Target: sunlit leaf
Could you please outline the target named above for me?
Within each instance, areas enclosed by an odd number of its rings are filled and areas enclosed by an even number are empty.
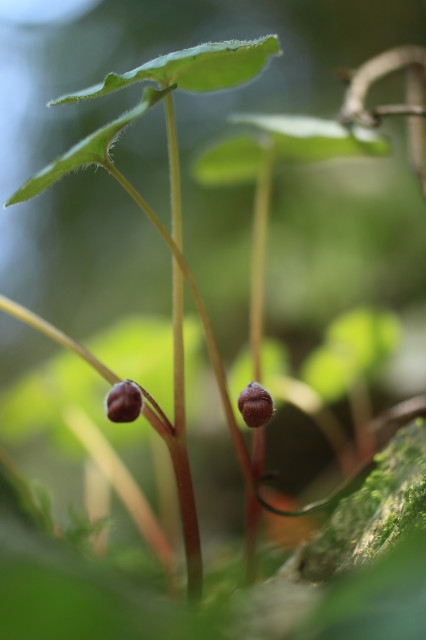
[[[123,74],[109,73],[104,81],[87,89],[63,96],[48,103],[52,105],[56,105],[95,98],[125,87],[134,83],[149,80],[157,82],[162,88],[176,83],[180,89],[201,92],[233,87],[249,80],[261,71],[270,56],[280,53],[278,37],[271,35],[266,37],[248,41],[233,40],[224,42],[203,44],[159,57]]]
[[[153,430],[143,417],[132,423],[118,425],[107,420],[104,409],[104,400],[109,387],[87,364],[71,353],[61,353],[50,361],[22,379],[2,397],[0,408],[0,437],[9,441],[24,441],[36,433],[47,432],[67,450],[81,450],[79,446],[67,428],[63,418],[64,409],[71,405],[81,406],[115,445],[126,444],[139,441]],[[173,413],[172,370],[172,337],[171,322],[159,317],[136,317],[123,320],[86,343],[91,351],[121,377],[134,379],[146,388],[171,418]],[[196,319],[186,318],[185,325],[186,364],[186,380],[189,388],[195,388],[200,365],[200,348],[202,332]]]
[[[365,308],[360,308],[341,316],[332,322],[327,329],[326,338],[328,344],[333,345],[336,350],[340,350],[346,357],[351,359],[357,369],[367,372],[374,370],[376,366],[381,364],[386,357],[394,351],[398,344],[400,336],[400,328],[398,320],[393,313],[386,311],[375,311]]]
[[[385,311],[375,311],[364,308],[360,308],[345,314],[333,321],[327,329],[324,344],[312,352],[305,362],[302,371],[302,379],[322,395],[324,399],[331,401],[337,399],[342,396],[359,376],[369,376],[374,375],[385,360],[395,349],[399,343],[400,327],[397,319],[392,313]]]
[[[268,143],[274,146],[276,164],[295,162],[310,162],[327,160],[338,157],[347,157],[367,155],[378,156],[390,155],[389,145],[384,137],[368,129],[357,127],[350,129],[344,127],[335,121],[303,116],[255,115],[235,115],[231,118],[232,123],[249,125],[258,131],[259,136],[245,137],[239,135],[219,143],[206,150],[196,161],[193,169],[195,177],[201,182],[207,185],[229,184],[254,180],[258,174],[264,146]]]
[[[356,370],[352,361],[347,359],[343,353],[336,351],[331,347],[324,346],[316,349],[309,355],[304,364],[301,373],[302,380],[318,392],[327,401],[333,401],[345,394],[349,387],[356,377]]]
[[[287,373],[288,369],[288,358],[286,350],[282,343],[273,339],[266,339],[263,341],[261,354],[263,377],[261,382],[274,396],[274,387],[277,380]],[[239,394],[253,378],[253,365],[250,351],[248,347],[244,347],[240,352],[234,362],[230,371],[229,381],[231,396],[236,403]],[[240,424],[244,425],[242,418],[238,415]]]
[[[256,139],[247,137],[236,137],[222,142],[209,148],[197,158],[192,167],[194,177],[201,183],[208,186],[223,185],[245,182],[254,180],[258,173],[262,155],[262,147]]]
[[[112,145],[124,128],[146,113],[148,109],[164,97],[173,87],[160,91],[150,88],[146,89],[143,100],[135,107],[80,141],[64,154],[40,171],[11,196],[4,206],[8,206],[25,201],[41,193],[58,180],[74,170],[94,164],[97,165],[109,160],[109,152]]]

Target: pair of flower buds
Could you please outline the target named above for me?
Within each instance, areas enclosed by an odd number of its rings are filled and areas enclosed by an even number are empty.
[[[143,409],[143,397],[140,387],[134,382],[130,380],[126,380],[113,386],[107,396],[106,402],[107,414],[109,419],[114,422],[132,422],[140,415]],[[256,382],[250,382],[240,394],[238,398],[238,407],[246,425],[251,428],[257,428],[262,426],[269,422],[273,415],[274,411],[273,400],[269,393],[263,386]]]

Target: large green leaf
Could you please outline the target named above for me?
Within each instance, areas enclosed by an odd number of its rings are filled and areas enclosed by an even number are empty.
[[[277,164],[293,162],[310,162],[328,160],[337,157],[347,157],[364,155],[385,156],[389,154],[389,145],[384,137],[370,130],[361,127],[345,128],[335,121],[303,116],[257,115],[235,115],[230,120],[236,124],[243,124],[257,128],[258,136],[246,137],[239,135],[214,145],[199,156],[194,165],[194,175],[201,182],[207,185],[229,184],[254,180],[258,173],[265,144],[273,144]]]
[[[158,91],[152,88],[146,88],[142,101],[135,107],[108,124],[104,126],[82,140],[38,173],[13,194],[5,204],[7,206],[25,201],[41,193],[54,183],[69,173],[82,167],[86,167],[92,164],[101,164],[109,159],[109,150],[119,134],[127,126],[143,115],[167,93],[175,87],[170,87],[163,91]]]
[[[0,438],[10,441],[24,441],[39,432],[46,432],[67,451],[77,451],[75,438],[69,432],[63,417],[64,410],[71,405],[80,406],[116,445],[138,442],[153,431],[146,420],[142,418],[124,425],[109,422],[105,416],[104,399],[109,387],[91,368],[72,353],[63,352],[22,379],[3,395],[0,404]],[[170,418],[173,410],[172,371],[172,331],[170,321],[159,317],[133,317],[124,319],[87,342],[91,351],[121,377],[134,379],[150,392]],[[200,349],[202,333],[198,322],[192,318],[186,318],[185,323],[186,365],[185,370],[187,387],[195,389],[200,366]]]
[[[339,317],[332,322],[327,329],[324,343],[312,352],[304,363],[301,376],[303,380],[321,394],[324,399],[330,401],[336,400],[346,392],[359,376],[373,376],[385,360],[395,349],[399,340],[400,329],[398,321],[394,315],[387,311],[376,311],[364,308],[358,308]]]
[[[216,43],[208,43],[168,54],[157,58],[123,74],[109,73],[104,81],[87,89],[63,96],[50,102],[49,105],[56,105],[95,98],[144,80],[152,80],[165,87],[176,83],[180,89],[201,92],[229,88],[246,82],[260,72],[271,55],[280,53],[279,43],[276,36],[269,36],[249,41],[234,40]]]

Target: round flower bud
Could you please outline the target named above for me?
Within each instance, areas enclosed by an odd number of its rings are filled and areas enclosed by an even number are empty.
[[[137,384],[130,380],[126,380],[113,386],[107,395],[106,402],[107,415],[110,420],[118,423],[131,422],[137,419],[141,412],[143,407],[143,399],[142,394]]]
[[[240,394],[238,398],[238,407],[247,426],[253,428],[257,428],[269,422],[273,415],[274,411],[273,401],[269,392],[260,384],[256,382],[250,382]]]

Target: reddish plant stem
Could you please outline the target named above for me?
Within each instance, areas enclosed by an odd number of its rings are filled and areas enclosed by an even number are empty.
[[[264,148],[263,158],[258,177],[255,196],[253,227],[251,289],[250,314],[250,345],[254,380],[261,383],[263,378],[262,371],[261,354],[263,335],[264,313],[264,294],[265,274],[267,231],[274,159],[274,144],[272,139],[266,139]],[[253,490],[249,486],[246,498],[246,538],[245,542],[246,560],[246,583],[254,582],[256,575],[256,551],[258,532],[262,513],[262,509]],[[251,460],[252,474],[254,481],[263,473],[265,461],[265,426],[253,430],[252,437],[252,456]]]
[[[203,568],[200,537],[196,505],[190,468],[185,437],[170,436],[166,441],[170,454],[175,475],[181,517],[187,569],[187,588],[188,600],[192,603],[196,603],[202,598],[203,578]]]
[[[242,433],[238,426],[230,399],[223,364],[221,360],[214,335],[206,308],[193,275],[183,255],[164,226],[151,208],[141,195],[111,163],[105,163],[101,165],[114,177],[145,214],[164,240],[178,263],[186,280],[203,327],[208,351],[219,390],[225,414],[240,468],[247,488],[253,490],[253,480],[250,460]]]
[[[175,256],[172,256],[172,271],[173,293],[172,306],[174,389],[174,427],[178,435],[184,434],[186,427],[185,394],[184,357],[184,337],[183,330],[184,308],[184,282],[183,275]],[[172,222],[172,238],[179,249],[183,254],[183,225],[180,172],[177,132],[173,100],[173,96],[170,92],[164,99],[166,118],[168,149],[170,179]]]

